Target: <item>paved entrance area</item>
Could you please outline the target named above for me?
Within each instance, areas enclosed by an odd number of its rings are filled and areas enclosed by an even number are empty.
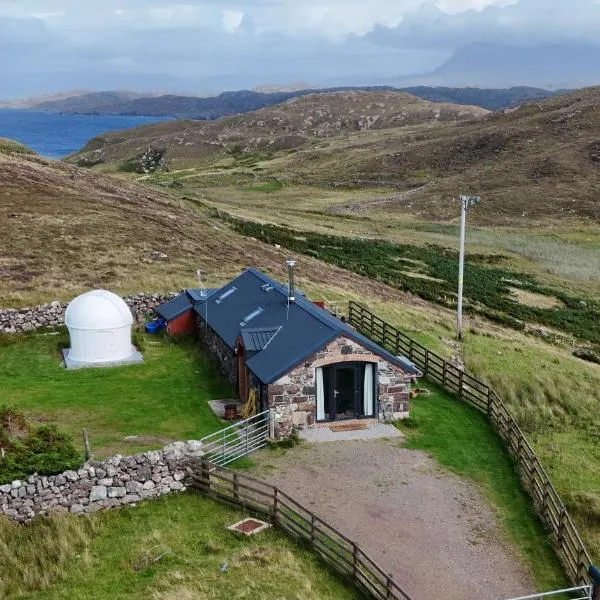
[[[423,453],[402,448],[398,440],[379,439],[309,444],[295,448],[282,455],[263,451],[254,455],[258,476],[281,488],[356,542],[416,600],[492,600],[523,595],[536,589],[532,579],[521,563],[515,549],[508,544],[499,530],[494,514],[475,485],[443,470]]]
[[[334,442],[354,440],[362,440],[384,438],[403,438],[402,434],[397,428],[390,424],[376,422],[374,421],[362,424],[360,421],[353,421],[347,424],[351,427],[354,422],[367,428],[363,429],[358,429],[343,431],[335,431],[331,429],[326,425],[310,428],[306,428],[300,432],[301,439],[310,442]],[[332,422],[331,425],[337,425],[346,423],[345,422]]]

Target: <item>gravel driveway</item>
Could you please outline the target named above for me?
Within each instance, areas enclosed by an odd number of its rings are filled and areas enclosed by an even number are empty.
[[[505,541],[492,511],[475,484],[442,470],[427,454],[401,448],[396,440],[366,440],[304,444],[279,456],[270,450],[255,454],[257,475],[281,488],[356,542],[416,600],[494,600],[535,592],[533,580],[521,563],[516,550]]]

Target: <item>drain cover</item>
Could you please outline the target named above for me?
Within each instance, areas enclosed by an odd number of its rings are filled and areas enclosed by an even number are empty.
[[[246,518],[226,528],[229,530],[237,532],[242,533],[247,536],[254,535],[272,526],[268,523],[254,518]]]

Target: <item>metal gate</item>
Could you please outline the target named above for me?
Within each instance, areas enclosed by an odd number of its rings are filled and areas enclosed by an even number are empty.
[[[224,466],[265,446],[269,437],[270,423],[269,411],[268,410],[236,423],[201,439],[205,452],[204,459],[218,466]]]
[[[590,584],[582,586],[542,593],[530,595],[509,599],[512,600],[542,600],[546,599],[559,600],[591,600],[593,588]]]

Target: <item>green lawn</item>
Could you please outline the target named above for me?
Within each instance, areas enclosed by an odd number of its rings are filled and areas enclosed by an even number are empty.
[[[467,405],[456,401],[436,386],[424,384],[433,393],[414,399],[411,404],[411,418],[405,425],[401,422],[397,425],[407,437],[406,447],[426,451],[443,466],[456,473],[474,480],[480,487],[496,513],[507,539],[517,547],[526,563],[530,568],[540,589],[557,589],[566,583],[562,568],[548,542],[547,533],[535,515],[530,499],[523,489],[514,469],[512,459],[505,451],[501,440],[491,428],[484,415]]]
[[[81,429],[87,428],[94,456],[99,457],[120,453],[131,453],[161,446],[171,440],[197,439],[221,428],[225,425],[214,415],[207,403],[209,399],[232,398],[234,393],[227,381],[217,371],[214,363],[190,341],[174,342],[167,337],[143,335],[137,339],[144,356],[144,363],[139,365],[66,371],[60,364],[59,348],[68,344],[68,335],[63,331],[57,335],[32,335],[0,338],[0,387],[2,394],[0,402],[20,409],[32,420],[56,424],[60,429],[73,434],[81,444]],[[139,436],[132,440],[123,440],[127,436]]]
[[[225,527],[243,518],[244,514],[193,493],[186,493],[145,502],[137,506],[102,512],[86,517],[68,515],[24,526],[0,522],[0,597],[46,600],[109,598],[113,600],[184,600],[188,599],[235,600],[266,598],[281,600],[310,600],[359,599],[359,595],[320,565],[317,557],[274,529],[249,538],[227,531]]]

